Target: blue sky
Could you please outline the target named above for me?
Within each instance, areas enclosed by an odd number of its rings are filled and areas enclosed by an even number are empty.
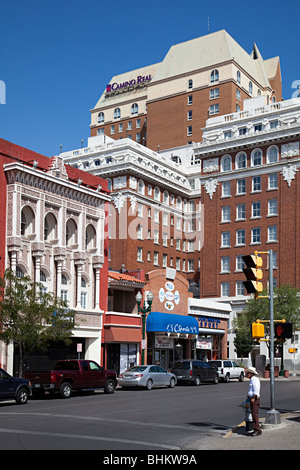
[[[94,107],[106,85],[113,75],[156,63],[161,61],[172,45],[207,34],[209,16],[210,32],[224,29],[250,54],[255,40],[264,59],[280,55],[284,99],[290,99],[294,90],[292,86],[294,81],[300,80],[299,41],[300,2],[288,0],[239,1],[229,0],[133,0],[1,0],[0,11],[0,80],[5,83],[5,104],[0,104],[0,137],[49,156],[59,153],[61,144],[64,151],[80,147],[82,138],[85,146],[89,135],[90,109]],[[0,91],[0,102],[3,97]]]

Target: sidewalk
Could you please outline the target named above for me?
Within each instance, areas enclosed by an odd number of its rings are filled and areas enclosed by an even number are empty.
[[[200,450],[300,450],[300,396],[299,398],[299,409],[290,413],[285,413],[280,415],[281,421],[279,425],[266,425],[264,418],[260,419],[260,423],[262,428],[262,434],[253,438],[246,430],[245,421],[240,424],[232,431],[223,436],[209,436],[204,440],[199,441],[199,446],[195,449]],[[280,376],[274,380],[300,380],[299,374],[297,377],[292,377],[286,378]],[[263,381],[270,381],[267,379],[259,378]]]

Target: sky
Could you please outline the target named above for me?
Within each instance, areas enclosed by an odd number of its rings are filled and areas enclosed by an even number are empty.
[[[82,139],[85,147],[90,131],[90,110],[94,107],[111,78],[115,75],[162,61],[171,46],[206,34],[225,29],[250,55],[255,41],[264,59],[280,56],[283,90],[283,99],[290,99],[300,84],[299,37],[300,0],[254,0],[250,1],[222,0],[62,0],[0,0],[0,137],[17,144],[48,156],[56,155],[60,152],[80,148]]]

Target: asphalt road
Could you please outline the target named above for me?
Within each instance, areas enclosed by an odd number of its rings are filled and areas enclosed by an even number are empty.
[[[244,412],[240,405],[245,399],[248,390],[249,380],[240,383],[236,382],[200,385],[199,387],[178,385],[173,389],[168,388],[148,390],[125,390],[119,389],[112,395],[107,395],[100,391],[88,394],[75,394],[69,399],[46,396],[42,399],[31,399],[27,405],[19,406],[12,402],[0,403],[0,450],[121,450],[125,451],[140,450],[172,451],[188,449],[197,449],[197,442],[212,435],[222,437],[244,420]],[[275,382],[275,408],[281,412],[300,410],[300,381],[291,381],[287,380]],[[269,381],[261,381],[262,391],[260,418],[270,409],[270,388]]]

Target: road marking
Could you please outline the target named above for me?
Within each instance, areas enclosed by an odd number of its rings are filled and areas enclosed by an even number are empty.
[[[0,428],[0,433],[4,433],[30,435],[54,437],[77,439],[88,440],[100,441],[111,442],[115,442],[134,445],[140,445],[149,447],[153,448],[154,447],[172,450],[180,450],[180,447],[176,447],[174,446],[155,443],[133,440],[114,438],[116,437],[108,438],[95,436],[79,435],[74,434],[54,433],[49,432],[29,431],[14,429],[8,429]]]
[[[186,425],[166,424],[160,423],[144,422],[123,419],[119,419],[103,417],[82,416],[63,414],[45,413],[31,412],[27,413],[17,412],[4,412],[0,414],[31,416],[49,417],[58,418],[66,418],[80,420],[85,420],[115,423],[118,424],[128,424],[137,426],[162,428],[181,429],[188,430],[192,432],[203,432],[207,435],[207,429],[203,430],[200,426]]]

